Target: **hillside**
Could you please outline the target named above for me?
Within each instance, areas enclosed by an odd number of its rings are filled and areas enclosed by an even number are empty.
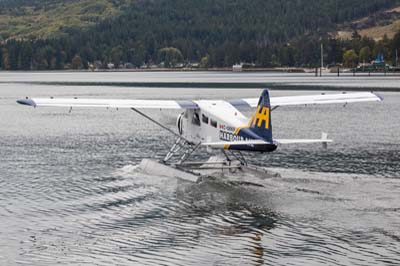
[[[345,25],[383,11],[400,6],[400,0],[316,0],[312,1],[300,0],[156,0],[31,0],[0,0],[0,35],[4,41],[0,53],[0,67],[7,69],[57,69],[86,67],[95,61],[104,66],[111,61],[116,67],[125,63],[138,67],[144,64],[162,64],[167,67],[174,66],[181,62],[198,62],[205,67],[223,67],[242,62],[253,63],[258,66],[312,66],[318,64],[320,39],[327,45],[327,63],[341,63],[343,50],[353,48],[354,43],[331,40],[330,33],[336,31],[339,25]],[[380,53],[380,46],[364,40],[362,45],[369,45],[373,53]],[[361,47],[354,47],[358,54]],[[391,51],[386,52],[391,57]]]
[[[344,24],[339,26],[338,37],[343,39],[347,39],[351,38],[353,32],[356,30],[361,36],[376,39],[374,40],[379,40],[383,39],[385,35],[389,38],[393,38],[398,31],[400,31],[400,6],[383,10],[357,20],[348,22]]]
[[[105,18],[115,17],[121,14],[121,9],[125,8],[131,1],[129,0],[71,0],[67,1],[59,0],[0,0],[0,35],[2,39],[15,38],[49,38],[65,36],[77,30],[81,30],[94,26]]]
[[[138,19],[144,20],[142,24],[150,23],[155,25],[167,22],[169,26],[183,28],[190,25],[199,28],[207,28],[208,26],[227,27],[228,32],[233,25],[238,30],[252,31],[250,26],[254,26],[258,29],[260,25],[264,25],[259,33],[265,36],[265,30],[272,36],[277,35],[277,38],[286,39],[305,32],[320,31],[334,27],[338,23],[344,23],[396,5],[400,1],[394,0],[317,0],[313,1],[299,0],[286,0],[282,1],[274,0],[245,0],[241,1],[235,0],[200,1],[162,0],[155,1],[147,0],[138,1],[128,0],[0,0],[0,35],[3,39],[12,38],[39,38],[58,37],[81,29],[91,27],[107,18],[116,19],[115,24],[119,24],[122,20],[127,23],[123,26],[137,25],[141,23]],[[179,24],[189,22],[191,24],[181,25]]]

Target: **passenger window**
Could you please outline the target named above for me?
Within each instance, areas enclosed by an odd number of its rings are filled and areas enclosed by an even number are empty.
[[[216,121],[212,119],[210,119],[210,122],[211,126],[215,127],[216,129],[217,127],[217,121]]]
[[[209,118],[203,114],[202,115],[202,122],[206,124],[208,124]]]

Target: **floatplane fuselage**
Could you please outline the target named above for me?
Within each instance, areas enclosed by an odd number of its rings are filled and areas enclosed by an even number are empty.
[[[198,108],[194,109],[188,109],[178,116],[177,123],[178,132],[181,136],[194,143],[202,143],[207,146],[228,150],[262,152],[271,152],[277,149],[277,144],[273,142],[272,135],[271,108],[268,90],[265,90],[259,100],[255,113],[249,118],[245,117],[232,103],[224,101],[211,101],[207,100],[201,101],[195,101]]]

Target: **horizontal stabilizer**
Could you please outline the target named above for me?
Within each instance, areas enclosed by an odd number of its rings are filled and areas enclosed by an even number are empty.
[[[274,139],[275,143],[280,144],[304,144],[321,143],[326,143],[333,142],[333,140],[325,139],[327,140],[321,139]]]
[[[308,144],[319,143],[326,144],[334,141],[329,139],[328,138],[328,134],[326,133],[322,133],[322,135],[321,139],[276,139],[273,141],[277,144]]]

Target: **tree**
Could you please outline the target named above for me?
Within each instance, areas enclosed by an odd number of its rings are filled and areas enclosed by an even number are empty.
[[[32,66],[31,67],[32,63],[33,52],[31,43],[27,42],[22,44],[19,55],[18,60],[19,69],[28,70],[30,70]]]
[[[49,66],[47,60],[43,58],[40,58],[37,65],[37,69],[42,70],[47,70]]]
[[[63,69],[64,67],[64,65],[66,57],[66,53],[63,51],[58,50],[55,56],[55,69]]]
[[[177,63],[181,62],[183,61],[183,57],[182,54],[179,49],[172,47],[167,47],[160,49],[158,52],[157,59],[158,57],[158,62],[164,62],[165,66],[168,67],[173,67],[177,65]]]
[[[117,47],[112,48],[111,53],[110,51],[111,60],[115,67],[115,68],[119,68],[123,54],[123,50],[122,46],[118,45]]]
[[[72,69],[77,69],[75,70],[81,69],[83,64],[82,65],[82,60],[80,56],[79,55],[75,55],[74,58],[73,57],[71,64],[72,62]]]
[[[11,40],[7,42],[7,59],[6,69],[11,70],[18,70],[18,56],[19,58],[20,47],[19,42],[18,42],[15,40]]]
[[[3,67],[3,52],[0,46],[0,71]]]
[[[210,62],[209,57],[207,54],[206,56],[202,57],[200,63],[200,67],[203,68],[208,68],[209,66],[209,60]]]
[[[52,65],[52,61],[54,52],[55,52],[53,47],[50,45],[46,45],[43,49],[44,56],[46,61],[47,61],[48,66],[51,67]]]
[[[392,49],[400,49],[400,31],[398,31],[395,35],[392,42]]]
[[[129,50],[129,59],[132,64],[137,67],[138,67],[142,66],[145,62],[146,53],[144,48],[142,45],[138,45],[138,46],[134,48]]]
[[[5,49],[4,48],[2,55],[3,53],[3,57],[2,64],[4,69],[7,70],[11,70],[11,67],[9,62],[8,51]]]
[[[371,60],[371,49],[367,46],[365,47],[363,47],[360,51],[359,57],[360,59],[363,63],[368,62],[372,61]]]
[[[352,49],[344,52],[343,57],[344,65],[347,67],[355,67],[355,66],[358,62],[358,56],[354,50]]]
[[[381,53],[386,61],[389,63],[391,63],[393,57],[392,56],[392,49],[391,51],[392,45],[392,40],[389,39],[387,35],[386,33],[381,41],[381,43],[383,47],[382,53]]]
[[[400,56],[400,31],[398,31],[395,35],[393,39],[392,45],[392,49],[394,52],[395,59],[394,61],[396,66],[397,66],[399,62],[398,63],[398,59]]]
[[[352,39],[361,39],[361,35],[359,34],[357,30],[355,30],[352,34]]]

